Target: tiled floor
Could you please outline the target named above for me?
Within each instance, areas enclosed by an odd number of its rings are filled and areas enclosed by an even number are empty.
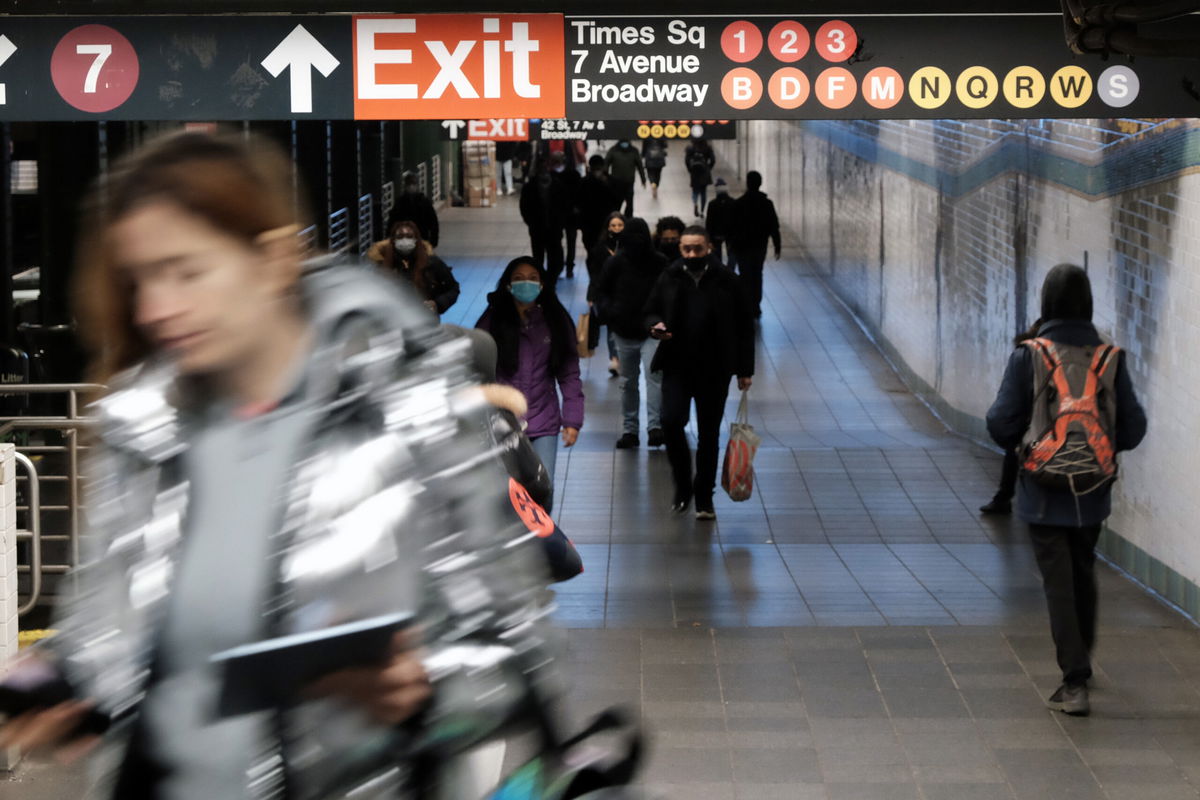
[[[586,574],[557,588],[560,621],[566,626],[574,712],[581,717],[607,704],[626,703],[639,710],[655,741],[644,783],[672,798],[958,800],[1069,798],[1200,798],[1200,641],[1194,628],[1111,570],[1102,570],[1102,621],[1091,719],[1068,718],[1046,710],[1041,701],[1058,683],[1040,584],[1022,528],[1007,519],[982,519],[975,510],[993,491],[1000,461],[994,453],[948,432],[903,384],[819,278],[787,259],[770,263],[750,419],[765,440],[756,460],[755,496],[737,505],[718,493],[716,524],[669,516],[670,479],[663,451],[613,450],[620,428],[619,396],[602,351],[584,365],[587,418],[578,445],[558,455],[558,517],[585,557]],[[508,256],[528,249],[512,197],[494,211],[447,211],[441,251],[463,283],[465,293],[446,319],[472,325]],[[660,201],[638,194],[639,211],[650,218],[688,210],[682,171],[669,169]],[[561,295],[574,315],[585,310],[586,277],[563,282]]]
[[[559,522],[583,552],[587,572],[556,589],[566,643],[572,714],[580,718],[615,702],[638,710],[654,740],[643,780],[649,790],[682,800],[907,800],[1040,800],[1044,798],[1200,798],[1200,641],[1196,629],[1108,569],[1101,574],[1102,612],[1092,718],[1074,719],[1051,713],[1041,705],[1057,678],[1039,583],[1022,529],[1006,520],[981,519],[974,509],[993,492],[999,461],[993,453],[949,433],[903,385],[819,279],[789,260],[770,263],[750,419],[766,440],[757,457],[754,499],[737,505],[718,495],[716,524],[667,515],[670,481],[663,451],[614,451],[619,428],[619,397],[602,352],[583,365],[588,416],[578,444],[558,457]],[[463,295],[445,320],[473,325],[506,260],[528,248],[513,197],[494,210],[451,209],[444,212],[442,254],[463,284]],[[19,783],[0,785],[0,796],[27,800],[74,797],[67,773],[35,768]],[[660,201],[638,194],[639,211],[651,217],[688,210],[679,158],[672,159]],[[563,284],[563,299],[575,315],[585,310],[586,274],[579,254],[579,278]]]

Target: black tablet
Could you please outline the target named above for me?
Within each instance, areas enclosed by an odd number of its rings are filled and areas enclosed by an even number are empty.
[[[380,664],[388,658],[394,635],[412,624],[412,613],[396,613],[297,634],[255,642],[220,652],[210,657],[210,661],[220,669],[222,683],[217,712],[223,718],[286,705],[295,701],[305,687],[321,677],[342,669]]]

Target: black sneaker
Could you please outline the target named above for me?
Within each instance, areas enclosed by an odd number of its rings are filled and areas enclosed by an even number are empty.
[[[617,441],[615,447],[618,449],[624,449],[637,448],[639,445],[639,439],[637,435],[633,433],[624,433]]]
[[[990,501],[978,509],[982,514],[1010,514],[1012,509],[1011,501],[1000,497],[995,497]]]
[[[648,431],[648,446],[653,447],[657,447],[665,445],[665,438],[663,430],[660,428],[653,428]]]
[[[703,521],[711,521],[716,519],[715,509],[711,505],[707,506],[703,506],[698,503],[696,507],[695,519]]]
[[[1055,691],[1047,701],[1047,705],[1052,709],[1073,716],[1087,716],[1091,713],[1087,686],[1083,684],[1073,685],[1064,683]]]
[[[671,505],[670,509],[672,513],[679,515],[686,513],[690,505],[691,501],[691,497],[682,498],[677,495]]]

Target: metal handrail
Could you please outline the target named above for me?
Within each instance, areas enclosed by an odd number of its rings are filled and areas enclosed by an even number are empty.
[[[29,600],[22,606],[18,608],[18,616],[22,616],[34,608],[40,598],[43,572],[41,543],[41,516],[40,487],[37,470],[31,459],[17,451],[14,455],[15,460],[27,470],[29,477],[29,508],[28,517],[31,531],[17,531],[17,540],[28,539],[31,543],[31,592]]]
[[[329,251],[333,253],[343,253],[350,248],[349,227],[349,209],[344,207],[330,214],[328,220],[328,229]]]
[[[364,257],[374,241],[373,195],[368,193],[358,198],[357,204],[358,216],[358,257]]]

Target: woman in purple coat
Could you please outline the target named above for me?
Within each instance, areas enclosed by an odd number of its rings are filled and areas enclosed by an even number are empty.
[[[574,326],[570,316],[556,296],[553,285],[544,270],[530,256],[521,256],[510,262],[502,274],[495,291],[488,295],[488,307],[474,326],[487,331],[495,338],[498,352],[497,380],[522,391],[528,403],[526,433],[550,475],[552,487],[557,451],[557,438],[561,430],[563,447],[575,445],[584,417],[584,402]],[[545,508],[552,511],[553,499],[552,492]]]

